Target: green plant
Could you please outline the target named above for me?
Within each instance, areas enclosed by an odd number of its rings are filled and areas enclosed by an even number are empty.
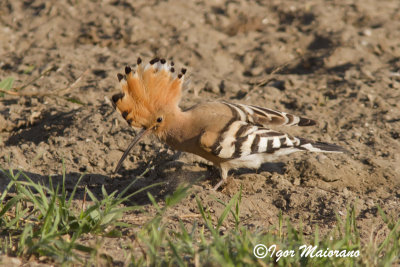
[[[0,169],[11,180],[0,196],[0,228],[2,241],[2,250],[8,254],[22,256],[28,258],[32,255],[50,257],[59,262],[64,262],[81,260],[76,252],[93,253],[93,248],[82,245],[78,242],[81,236],[88,233],[100,235],[121,235],[118,228],[131,226],[119,220],[125,212],[138,209],[138,206],[123,206],[122,203],[138,193],[155,185],[149,186],[126,196],[128,189],[137,181],[135,180],[120,193],[115,192],[108,194],[103,185],[102,190],[102,197],[98,199],[89,189],[85,187],[85,192],[89,197],[91,203],[79,210],[73,203],[74,198],[80,182],[84,175],[79,178],[71,193],[66,190],[65,183],[66,173],[63,165],[61,184],[54,186],[52,177],[50,176],[48,186],[33,182],[23,171],[8,170]],[[9,193],[13,188],[15,193]]]

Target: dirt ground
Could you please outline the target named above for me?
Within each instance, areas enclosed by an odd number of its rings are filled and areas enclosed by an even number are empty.
[[[227,201],[243,186],[241,216],[243,224],[252,229],[258,228],[267,229],[278,221],[279,210],[297,226],[302,220],[305,234],[313,234],[317,226],[325,234],[335,226],[336,215],[345,216],[349,205],[356,204],[357,221],[363,240],[380,239],[386,235],[376,205],[395,218],[399,218],[400,206],[400,2],[396,0],[224,1],[147,1],[103,0],[21,1],[1,0],[0,8],[0,80],[12,75],[21,96],[6,95],[0,99],[0,164],[4,167],[20,168],[33,178],[47,180],[48,174],[60,178],[63,158],[67,172],[68,185],[72,188],[82,171],[88,173],[81,183],[100,195],[102,184],[109,192],[122,189],[147,168],[152,169],[134,185],[133,191],[156,182],[167,182],[151,190],[160,202],[180,184],[194,183],[187,199],[175,206],[167,219],[173,228],[180,217],[188,225],[199,219],[195,195],[216,218],[223,209],[214,197]],[[174,152],[154,138],[147,138],[134,148],[118,175],[111,175],[124,150],[135,134],[105,100],[120,90],[116,75],[127,65],[134,65],[138,56],[148,61],[155,56],[173,59],[176,65],[188,68],[187,82],[180,107],[186,108],[203,101],[218,99],[263,106],[309,117],[320,123],[315,127],[281,129],[293,135],[339,144],[349,150],[349,154],[293,154],[277,162],[264,164],[259,170],[236,170],[223,190],[216,192],[211,190],[218,180],[218,173],[204,160],[193,155]],[[116,259],[123,256],[117,244],[123,241],[109,238],[103,246]],[[140,225],[150,216],[145,213],[126,215],[125,220]],[[131,200],[152,210],[144,193]],[[0,177],[1,189],[7,182],[4,177]]]

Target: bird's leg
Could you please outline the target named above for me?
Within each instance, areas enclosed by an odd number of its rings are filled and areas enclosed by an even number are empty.
[[[227,180],[228,173],[228,169],[226,168],[221,167],[219,168],[220,172],[221,180],[214,186],[213,190],[216,191],[220,188],[219,187],[224,184]]]

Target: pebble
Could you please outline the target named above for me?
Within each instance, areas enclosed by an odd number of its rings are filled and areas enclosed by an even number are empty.
[[[25,150],[24,151],[28,149],[29,147],[29,145],[25,143],[20,145],[21,150]]]
[[[345,188],[344,187],[342,191],[345,196],[348,196],[350,192],[349,191],[346,187]]]
[[[373,200],[371,199],[369,199],[364,203],[368,206],[366,207],[374,207],[375,205]]]
[[[372,34],[372,33],[371,29],[366,29],[362,32],[363,34],[363,35],[367,36],[371,36]]]
[[[207,81],[207,82],[204,87],[204,91],[209,92],[216,93],[214,94],[219,94],[220,92],[220,90],[219,85],[217,81]]]
[[[79,157],[79,161],[80,165],[84,165],[84,166],[88,165],[89,161],[87,157],[81,157],[80,159]]]
[[[323,154],[318,154],[316,158],[317,158],[318,162],[323,163],[326,158],[327,160],[327,156]]]

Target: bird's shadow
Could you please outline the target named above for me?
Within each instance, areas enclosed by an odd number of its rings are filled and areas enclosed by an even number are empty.
[[[179,168],[184,164],[175,160],[180,153],[176,153],[167,157],[165,153],[161,153],[149,163],[145,162],[139,162],[136,168],[130,169],[126,169],[122,167],[118,174],[113,174],[85,173],[71,172],[60,173],[53,175],[44,175],[23,170],[0,170],[0,196],[9,186],[8,192],[15,192],[16,186],[9,187],[10,183],[17,178],[18,181],[39,184],[49,188],[64,188],[69,193],[75,190],[74,200],[89,200],[88,195],[85,191],[89,189],[98,200],[104,198],[103,189],[109,194],[115,191],[117,196],[125,191],[124,196],[140,191],[129,198],[129,204],[134,205],[142,205],[151,204],[147,194],[150,193],[157,201],[165,199],[166,196],[173,193],[181,183],[182,179],[176,179],[174,168]],[[205,172],[199,171],[190,172],[191,179],[187,181],[189,184],[197,182],[199,178],[205,176]],[[31,190],[35,193],[37,193],[34,188],[30,186]],[[171,167],[163,168],[168,165],[174,165]]]
[[[282,162],[266,162],[268,163],[263,163],[257,170],[253,169],[245,168],[241,168],[237,170],[236,169],[233,173],[237,175],[252,173],[266,171],[273,173],[284,174],[286,170],[286,164]]]
[[[229,176],[236,177],[247,174],[255,173],[259,173],[265,171],[272,173],[284,174],[286,171],[286,164],[282,162],[267,162],[269,163],[264,163],[257,169],[244,168],[234,169],[230,170],[228,174]],[[198,172],[189,171],[186,176],[187,177],[193,176],[195,177],[189,182],[194,183],[201,179],[210,180],[211,187],[214,187],[221,179],[220,173],[218,169],[212,165],[204,163],[199,163],[200,166],[206,168],[206,171]]]
[[[90,201],[90,195],[85,191],[89,190],[98,199],[106,198],[103,194],[104,189],[108,195],[114,192],[122,197],[134,193],[147,187],[149,188],[129,198],[129,205],[145,205],[151,203],[146,193],[150,193],[158,200],[164,199],[166,195],[172,192],[176,189],[177,185],[172,183],[160,183],[159,179],[154,179],[154,171],[150,171],[145,175],[141,176],[131,175],[126,176],[116,175],[107,175],[95,173],[89,173],[67,172],[64,174],[46,175],[25,171],[13,170],[14,177],[18,177],[16,180],[22,182],[21,185],[29,186],[33,193],[38,193],[33,186],[29,185],[31,181],[36,184],[49,188],[51,191],[55,191],[55,188],[59,187],[58,192],[61,193],[60,189],[64,187],[69,197],[75,189],[75,194],[72,200],[83,200]],[[9,184],[16,178],[12,179],[10,173],[0,172],[0,194],[6,190],[11,193],[16,192],[16,187]],[[126,191],[124,195],[121,195],[123,191]]]
[[[167,155],[162,153],[150,163],[142,162],[138,164],[136,168],[132,169],[121,168],[120,173],[107,175],[95,173],[87,173],[69,172],[49,176],[25,171],[13,170],[14,177],[18,176],[18,181],[27,181],[29,179],[36,184],[55,188],[64,184],[65,190],[70,193],[76,188],[74,200],[88,200],[85,190],[89,189],[97,199],[104,198],[103,187],[108,194],[115,192],[119,194],[126,190],[125,195],[131,194],[140,190],[144,190],[129,198],[129,204],[138,205],[152,204],[148,197],[148,193],[152,194],[157,201],[165,199],[166,196],[171,194],[182,184],[188,185],[200,183],[204,185],[201,181],[208,180],[210,181],[209,189],[220,180],[219,172],[214,166],[201,163],[202,170],[192,170],[190,168],[183,168],[186,164],[176,160],[181,153],[177,152],[172,155]],[[285,172],[285,163],[277,162],[279,163],[266,163],[261,166],[258,171],[276,172],[281,174]],[[4,191],[12,180],[9,171],[0,171],[0,193]],[[249,173],[253,173],[256,171],[251,169],[242,168],[237,170],[232,171],[232,175],[236,176]],[[10,191],[15,190],[12,186]]]

